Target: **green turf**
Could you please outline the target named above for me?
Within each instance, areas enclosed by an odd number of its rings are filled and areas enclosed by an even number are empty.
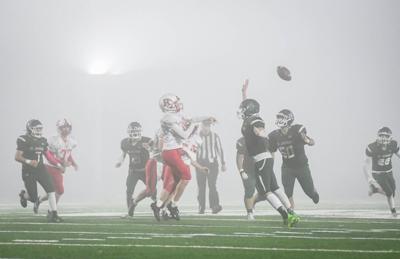
[[[203,217],[187,216],[180,221],[155,222],[152,216],[138,217],[133,220],[121,219],[117,217],[64,217],[65,223],[59,224],[47,224],[44,216],[33,216],[28,213],[9,211],[0,214],[0,258],[168,258],[227,258],[231,259],[238,258],[325,258],[400,258],[400,223],[396,220],[341,219],[303,218],[297,227],[290,229],[283,227],[279,218],[270,216],[257,217],[257,221],[249,222],[238,216],[207,216]],[[46,241],[48,243],[34,243],[39,240]]]

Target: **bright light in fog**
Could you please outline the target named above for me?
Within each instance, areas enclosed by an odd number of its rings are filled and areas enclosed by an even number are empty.
[[[90,65],[88,73],[94,75],[101,75],[106,74],[110,72],[110,65],[106,62],[103,60],[97,60],[91,63],[93,64]]]

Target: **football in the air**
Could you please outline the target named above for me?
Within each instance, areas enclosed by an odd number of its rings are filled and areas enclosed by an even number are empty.
[[[277,68],[277,72],[279,76],[282,80],[289,81],[291,81],[292,77],[291,76],[290,70],[284,66],[278,66]]]

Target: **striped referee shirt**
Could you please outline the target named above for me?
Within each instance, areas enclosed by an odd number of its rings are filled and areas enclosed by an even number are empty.
[[[224,155],[220,138],[217,134],[211,131],[208,135],[204,135],[200,133],[200,135],[202,139],[202,143],[197,153],[197,160],[200,161],[205,161],[211,163],[217,162],[219,158],[222,165],[225,164]]]

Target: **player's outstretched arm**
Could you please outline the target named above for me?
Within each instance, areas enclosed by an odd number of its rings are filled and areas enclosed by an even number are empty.
[[[242,89],[242,100],[248,99],[247,98],[247,92],[249,83],[249,79],[246,79],[243,84]]]

